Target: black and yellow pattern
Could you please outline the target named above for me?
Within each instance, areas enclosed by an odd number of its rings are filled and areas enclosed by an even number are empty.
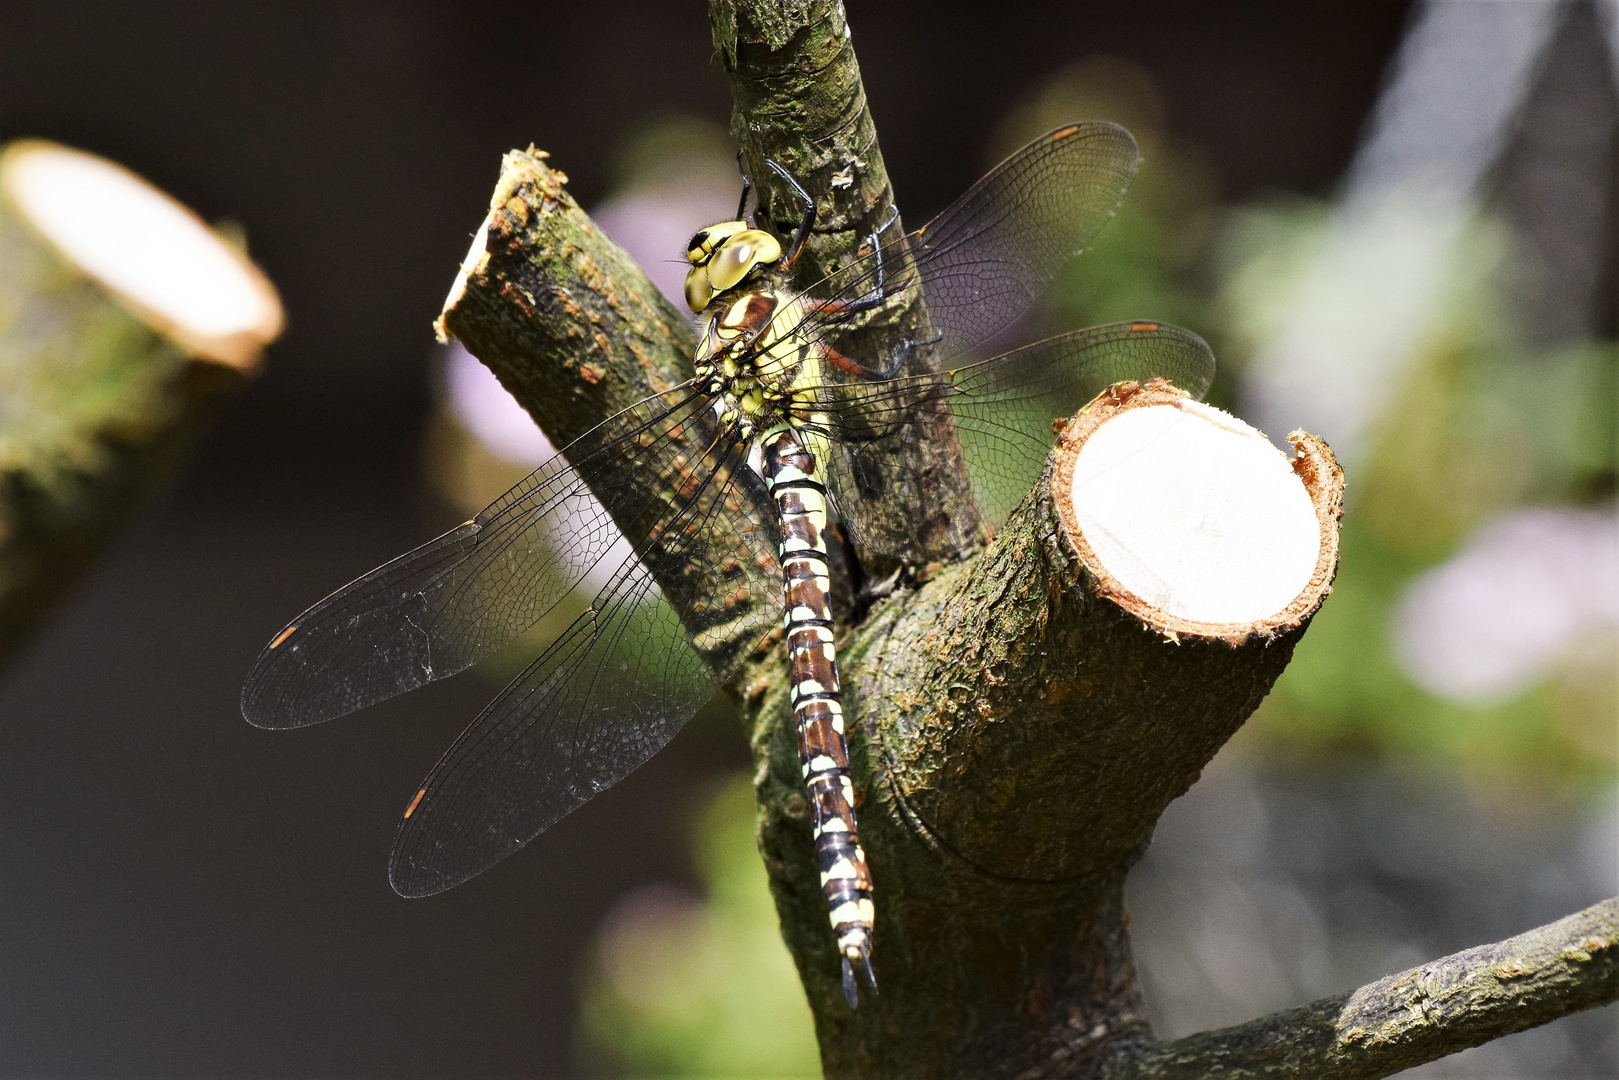
[[[720,297],[700,339],[695,360],[697,378],[713,397],[720,424],[758,441],[762,475],[776,509],[779,532],[777,553],[784,581],[785,629],[792,705],[824,896],[843,965],[845,993],[852,1008],[857,1003],[856,970],[875,986],[870,964],[874,915],[871,878],[858,838],[834,639],[826,533],[829,507],[824,465],[826,416],[816,410],[816,392],[829,349],[800,332],[813,303],[766,286]],[[712,301],[719,288],[733,288],[762,269],[780,273],[781,248],[760,243],[753,231],[727,221],[694,236],[687,256],[694,264],[686,286],[689,302]]]

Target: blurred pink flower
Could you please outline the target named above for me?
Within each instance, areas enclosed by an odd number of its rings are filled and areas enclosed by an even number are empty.
[[[445,385],[449,408],[456,421],[491,453],[509,463],[536,467],[554,453],[551,443],[527,413],[499,382],[494,373],[455,340],[445,350],[444,365]]]
[[[1412,581],[1394,614],[1395,655],[1413,681],[1434,694],[1462,702],[1506,699],[1534,684],[1585,635],[1612,633],[1619,625],[1619,518],[1613,511],[1539,508],[1513,511],[1482,527],[1455,557]]]

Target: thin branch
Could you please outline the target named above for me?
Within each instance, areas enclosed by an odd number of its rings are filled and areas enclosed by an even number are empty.
[[[1108,1080],[1374,1080],[1558,1018],[1619,1000],[1619,897],[1502,942],[1475,947],[1383,979],[1342,996],[1271,1015],[1249,1023],[1138,1049],[1105,1070]]]

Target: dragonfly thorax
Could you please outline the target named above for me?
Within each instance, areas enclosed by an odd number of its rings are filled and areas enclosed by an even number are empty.
[[[745,433],[810,408],[820,369],[818,348],[801,331],[806,312],[804,303],[798,297],[771,288],[738,294],[714,308],[696,348],[695,369],[699,383],[713,396],[722,423],[738,424]]]

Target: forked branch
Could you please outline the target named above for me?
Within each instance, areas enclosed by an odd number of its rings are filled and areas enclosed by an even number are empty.
[[[779,655],[762,656],[739,680],[757,761],[761,841],[783,927],[815,1014],[826,1075],[855,1077],[1264,1076],[1268,1061],[1305,1063],[1277,1076],[1374,1076],[1414,1053],[1432,1056],[1613,998],[1612,907],[1587,912],[1535,945],[1528,934],[1498,954],[1421,969],[1425,974],[1247,1026],[1161,1045],[1151,1041],[1129,948],[1122,882],[1158,818],[1266,694],[1328,591],[1335,568],[1342,479],[1325,445],[1299,432],[1289,461],[1248,427],[1160,385],[1125,385],[1070,419],[1041,479],[990,546],[880,598],[837,645],[850,693],[850,734],[861,825],[877,888],[877,997],[848,1010],[826,923]],[[689,370],[689,332],[641,273],[588,222],[536,151],[509,154],[487,221],[440,324],[485,359],[558,444],[643,394],[670,386]],[[805,183],[823,214],[811,251],[825,269],[852,255],[891,201],[842,8],[835,0],[713,0],[710,12],[718,54],[736,90],[733,124],[755,179],[765,178],[764,219],[781,234],[795,217],[760,165],[768,155]],[[1210,527],[1270,547],[1227,552],[1228,561],[1186,572],[1147,549],[1220,508],[1195,501],[1218,478],[1245,508]],[[1148,537],[1130,538],[1130,523],[1147,519]],[[1259,568],[1233,589],[1233,567]]]

